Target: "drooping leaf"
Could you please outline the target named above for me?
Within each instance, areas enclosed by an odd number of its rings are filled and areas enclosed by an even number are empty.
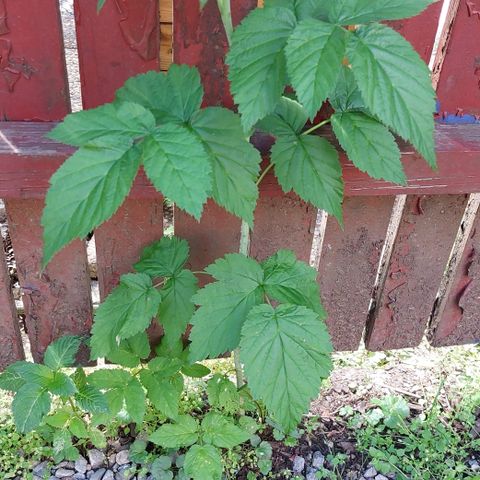
[[[368,113],[364,102],[352,71],[350,67],[346,66],[343,66],[340,71],[335,87],[329,96],[329,100],[334,109],[338,112],[357,111]]]
[[[12,411],[14,418],[16,427],[20,433],[28,433],[37,427],[49,412],[51,404],[50,394],[42,387],[35,384],[26,384],[19,389],[12,402]]]
[[[223,375],[216,374],[207,382],[207,390],[206,388],[209,403],[213,408],[221,410],[228,414],[233,414],[241,408],[241,400],[240,395],[234,383]]]
[[[139,425],[141,425],[143,421],[145,415],[146,409],[146,401],[145,392],[137,378],[131,378],[124,391],[124,398],[126,410],[129,416],[133,421]]]
[[[207,367],[199,363],[196,363],[192,365],[186,365],[182,367],[181,372],[186,376],[194,378],[202,378],[210,374],[211,370]]]
[[[418,15],[431,4],[438,0],[339,0],[334,2],[325,2],[329,11],[329,18],[331,22],[345,25],[360,24],[383,20],[396,20],[410,17]]]
[[[7,391],[16,392],[25,384],[25,380],[21,372],[18,368],[18,362],[7,367],[4,372],[0,373],[0,389],[7,390]]]
[[[212,190],[212,196],[215,202],[231,213],[243,219],[251,226],[253,225],[253,212],[255,208],[258,196],[258,189],[256,184],[261,158],[259,152],[248,141],[243,132],[239,116],[228,109],[217,107],[209,107],[198,112],[192,117],[191,124],[193,129],[201,139],[211,162],[213,179]]]
[[[206,271],[215,277],[219,281],[209,284],[198,292],[193,299],[200,307],[195,313],[192,319],[193,328],[190,334],[190,361],[194,362],[209,357],[215,357],[238,346],[241,328],[250,309],[262,301],[262,292],[260,285],[263,279],[263,272],[260,266],[254,260],[239,254],[229,254],[208,267]]]
[[[61,142],[67,144],[79,147],[83,146],[96,139],[106,136],[115,135],[133,139],[143,137],[153,130],[155,126],[155,120],[151,112],[140,105],[130,102],[124,102],[117,105],[113,104],[106,104],[94,109],[80,111],[67,115],[63,121],[47,134],[47,137]]]
[[[371,113],[406,140],[410,141],[431,166],[436,166],[434,138],[434,128],[435,94],[431,84],[430,73],[427,67],[413,48],[401,35],[385,25],[373,24],[359,29],[350,36],[347,52],[354,75],[366,105]]]
[[[373,178],[382,179],[399,184],[406,184],[406,178],[401,161],[401,154],[393,136],[386,127],[374,119],[360,112],[347,112],[332,115],[331,119],[334,132],[342,147],[346,152],[349,159],[361,170],[367,173]]]
[[[178,237],[163,237],[160,240],[148,246],[143,250],[139,261],[133,267],[139,272],[149,274],[152,278],[161,277],[171,277],[181,272],[189,256],[189,246],[187,241]]]
[[[326,313],[321,303],[316,270],[305,263],[297,260],[294,253],[288,250],[281,250],[265,261],[262,265],[265,273],[265,279],[264,284],[267,295],[272,298],[283,303],[288,303],[309,308],[316,312],[322,318],[326,318]]]
[[[117,346],[117,340],[130,338],[147,329],[158,310],[161,300],[159,292],[154,288],[150,277],[145,274],[139,273],[137,274],[126,274],[121,277],[120,283],[100,306],[96,312],[90,345],[92,359],[108,356]]]
[[[248,380],[248,384],[255,398],[262,400],[273,418],[281,424],[286,432],[297,426],[303,413],[307,411],[309,402],[318,394],[322,378],[327,378],[332,367],[329,355],[332,349],[330,339],[325,326],[316,313],[304,307],[282,304],[275,309],[269,305],[261,305],[252,309],[242,329],[241,357]]]
[[[163,378],[167,378],[171,377],[175,375],[179,372],[183,365],[183,361],[179,358],[171,357],[160,357],[160,356],[152,359],[148,364],[149,370],[158,374]]]
[[[204,418],[202,422],[202,429],[204,433],[204,441],[220,448],[232,448],[245,442],[250,438],[250,434],[237,426],[230,420],[224,416],[214,412],[209,412]]]
[[[82,339],[78,336],[65,336],[58,339],[49,345],[45,352],[44,359],[44,364],[53,370],[57,370],[61,368],[70,367],[75,363],[76,358]]]
[[[74,461],[79,458],[79,452],[77,448],[73,446],[72,439],[71,435],[68,429],[64,429],[55,431],[53,435],[53,458],[54,462],[58,463],[63,460]]]
[[[93,229],[111,217],[120,206],[130,190],[140,164],[140,156],[138,150],[132,146],[132,140],[118,135],[110,135],[94,140],[80,149],[68,159],[55,173],[50,180],[51,186],[47,193],[46,204],[42,218],[44,245],[43,265],[45,266],[57,252],[75,238],[83,238]]]
[[[65,427],[70,420],[72,416],[72,412],[67,410],[60,410],[51,415],[47,416],[45,420],[46,424],[59,429]]]
[[[15,362],[15,370],[24,380],[26,384],[35,384],[44,388],[47,389],[49,385],[54,379],[54,373],[51,369],[44,365],[25,361]]]
[[[342,179],[342,172],[337,151],[326,139],[311,135],[296,135],[292,134],[278,137],[276,142],[271,151],[271,160],[275,167],[275,173],[284,192],[293,191],[306,201],[311,203],[318,208],[327,211],[341,221],[342,217],[342,206],[344,186]]]
[[[310,118],[314,118],[334,86],[341,68],[346,48],[346,31],[337,25],[314,19],[308,19],[299,23],[289,39],[285,50],[289,77],[300,101],[305,106]]]
[[[75,418],[72,418],[70,423],[69,428],[70,433],[79,439],[88,439],[89,437],[89,433],[86,426],[85,422],[81,419],[77,417],[73,417]]]
[[[189,446],[195,443],[198,439],[199,426],[196,419],[189,415],[182,415],[177,417],[175,423],[163,425],[152,434],[149,439],[151,442],[164,448],[171,448],[176,449]]]
[[[282,97],[276,107],[274,112],[263,119],[256,126],[261,130],[272,134],[275,136],[289,135],[293,133],[300,133],[308,119],[308,115],[304,107],[296,101],[286,97]]]
[[[143,370],[140,375],[141,382],[147,390],[148,398],[156,408],[164,415],[169,418],[176,419],[178,415],[179,404],[183,389],[183,377],[178,373],[171,377],[166,378],[160,374],[147,370]]]
[[[57,371],[53,373],[53,378],[48,382],[47,387],[48,391],[54,395],[57,395],[63,397],[68,397],[75,394],[78,391],[72,379],[62,372]]]
[[[159,128],[142,143],[143,157],[143,163],[147,175],[157,189],[181,208],[199,220],[205,203],[210,193],[212,185],[210,161],[202,143],[195,133],[184,126],[171,123],[167,123]]]
[[[107,357],[110,362],[129,368],[134,368],[138,366],[142,359],[146,359],[150,354],[150,345],[147,333],[145,332],[140,332],[140,333],[130,338],[121,341],[119,345],[110,352]]]
[[[194,480],[220,480],[221,478],[223,468],[222,465],[222,459],[218,450],[211,445],[193,445],[188,451],[185,457],[184,471],[187,475]]]
[[[242,115],[242,123],[245,130],[249,130],[259,120],[273,111],[284,90],[287,80],[286,64],[284,50],[287,41],[296,24],[296,19],[294,14],[290,9],[282,7],[271,7],[252,11],[235,30],[232,39],[232,45],[227,58],[232,93]]]

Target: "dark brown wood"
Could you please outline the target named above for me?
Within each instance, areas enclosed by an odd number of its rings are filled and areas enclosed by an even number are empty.
[[[42,229],[40,223],[43,206],[43,201],[31,199],[11,199],[6,201],[6,207],[11,238],[16,257],[19,281],[22,289],[26,318],[26,325],[31,344],[33,359],[40,362],[47,346],[55,339],[66,334],[89,334],[92,318],[90,277],[89,279],[85,242],[79,240],[75,241],[56,256],[44,271],[41,271],[42,245]]]

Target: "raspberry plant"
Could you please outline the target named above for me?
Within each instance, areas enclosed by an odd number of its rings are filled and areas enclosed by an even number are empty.
[[[433,168],[436,162],[433,136],[435,100],[428,69],[409,43],[400,35],[380,21],[400,19],[421,13],[433,0],[267,0],[264,8],[255,9],[233,31],[228,0],[217,0],[231,46],[227,58],[232,93],[239,113],[220,107],[202,108],[203,88],[197,68],[174,64],[167,73],[151,72],[131,78],[117,92],[113,103],[69,115],[48,136],[79,148],[52,177],[42,221],[44,229],[44,267],[69,241],[86,235],[111,217],[125,200],[141,165],[157,190],[199,221],[208,198],[243,220],[241,252],[228,254],[199,273],[185,268],[189,253],[188,242],[178,238],[165,238],[146,248],[131,274],[126,274],[97,311],[90,341],[92,360],[103,357],[132,370],[101,370],[77,381],[57,370],[72,362],[52,362],[47,351],[45,366],[16,365],[3,375],[2,386],[18,392],[14,402],[14,416],[21,432],[35,428],[50,410],[50,394],[79,399],[81,388],[103,393],[110,416],[124,412],[131,421],[142,423],[146,395],[163,416],[172,420],[151,438],[161,446],[189,447],[185,470],[195,479],[221,478],[218,448],[228,448],[245,440],[240,428],[217,412],[201,422],[177,412],[185,375],[204,376],[209,372],[197,362],[236,349],[248,380],[247,391],[286,432],[293,430],[331,369],[331,345],[314,270],[283,249],[262,263],[248,257],[248,230],[253,228],[258,186],[272,168],[284,192],[292,192],[342,221],[343,181],[338,152],[328,139],[317,134],[328,122],[349,159],[361,170],[378,179],[404,184],[406,179],[394,133],[409,141]],[[260,173],[261,155],[248,140],[255,129],[274,136],[269,165]],[[154,317],[166,332],[152,359],[146,331]],[[316,122],[317,113],[326,101],[334,110],[330,118]],[[215,281],[198,290],[197,274],[209,274]],[[181,339],[189,323],[192,327],[189,346],[184,347]],[[211,431],[232,431],[231,438],[218,440]],[[99,10],[106,0],[98,0]]]

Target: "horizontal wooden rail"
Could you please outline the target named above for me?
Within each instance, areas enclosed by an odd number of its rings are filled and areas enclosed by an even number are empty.
[[[442,125],[436,125],[436,146],[439,169],[433,172],[411,147],[405,143],[401,143],[402,157],[408,179],[408,186],[399,186],[370,178],[352,165],[342,152],[341,156],[344,170],[345,190],[347,196],[395,195],[400,194],[452,194],[480,192],[480,125]],[[53,123],[4,122],[0,124],[0,198],[41,198],[45,195],[49,178],[68,156],[75,152],[72,148],[47,139],[45,135],[54,125]],[[155,198],[157,193],[144,174],[140,173],[132,190],[132,198]],[[273,175],[269,175],[261,186],[266,195],[277,196],[281,191]],[[266,156],[271,139],[259,136],[255,138],[254,142]],[[325,130],[322,134],[329,137],[331,132]]]

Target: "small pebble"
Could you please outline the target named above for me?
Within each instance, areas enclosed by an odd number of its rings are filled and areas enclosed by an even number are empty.
[[[292,466],[293,473],[298,474],[299,474],[304,470],[305,466],[305,460],[303,457],[299,456],[295,456],[293,462],[293,468]]]
[[[370,478],[374,478],[376,477],[378,472],[376,470],[374,467],[371,467],[365,471],[363,475],[364,477],[368,479]]]
[[[81,456],[75,461],[74,466],[74,468],[76,472],[83,474],[85,474],[87,470],[88,463],[86,459],[82,456]]]
[[[104,476],[102,480],[114,480],[114,474],[111,470],[107,470],[107,471]]]
[[[129,463],[129,450],[125,450],[118,452],[116,456],[116,463],[121,466],[122,465],[127,465],[125,464]]]
[[[88,456],[89,462],[93,470],[100,468],[105,464],[106,459],[105,454],[97,449],[93,449],[89,451],[88,452]]]
[[[76,473],[74,472],[76,471],[63,468],[59,468],[55,473],[55,477],[61,479],[71,477]]]
[[[105,467],[94,472],[92,476],[91,477],[90,476],[91,480],[102,480],[106,471]]]
[[[315,451],[313,454],[312,461],[312,466],[317,469],[319,469],[323,467],[325,462],[325,458],[323,454],[319,451]]]
[[[387,477],[381,474],[377,474],[379,475],[376,475],[375,480],[390,480]]]
[[[43,478],[49,469],[48,468],[48,463],[45,461],[38,464],[34,467],[33,466],[32,472],[33,474]]]
[[[75,480],[85,480],[86,478],[85,474],[79,473],[77,473],[73,475],[72,479]]]

